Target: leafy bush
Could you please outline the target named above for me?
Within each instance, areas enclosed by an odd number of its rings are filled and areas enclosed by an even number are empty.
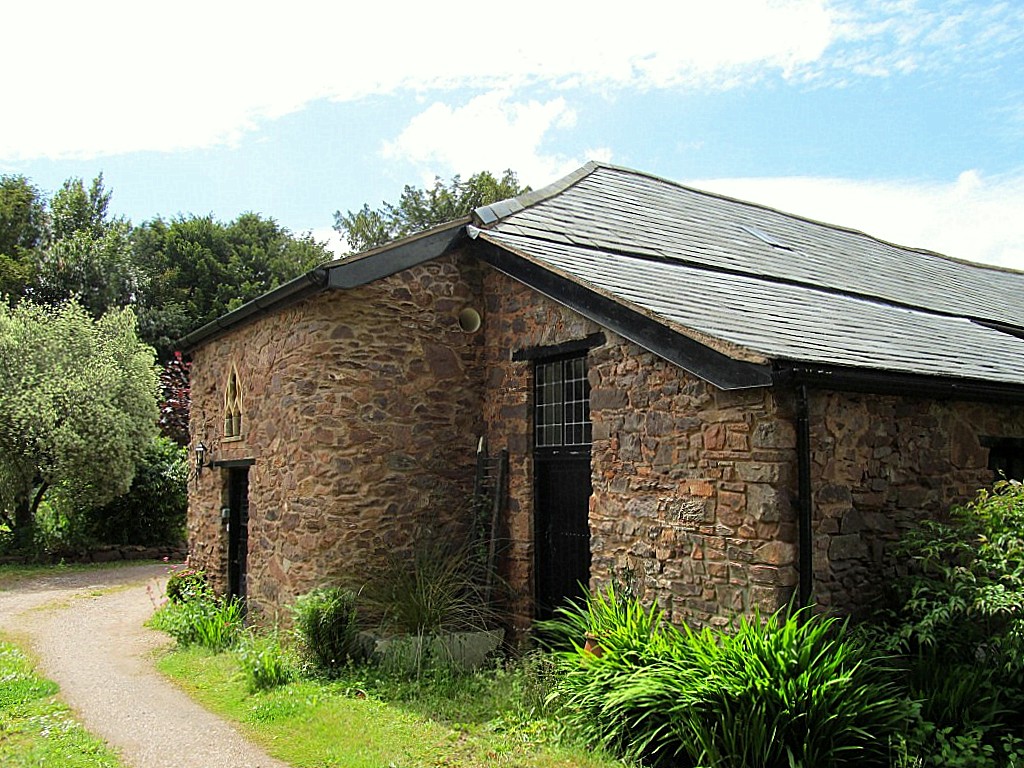
[[[166,596],[171,603],[181,603],[204,597],[211,596],[211,591],[207,584],[205,572],[198,569],[187,566],[183,568],[173,568],[168,577],[166,588]]]
[[[562,718],[589,740],[627,756],[659,763],[746,768],[765,766],[839,766],[852,763],[885,764],[890,735],[895,734],[907,715],[907,705],[886,678],[890,674],[884,663],[847,635],[844,623],[800,613],[785,618],[780,614],[740,621],[731,634],[708,629],[701,632],[674,629],[657,607],[649,610],[608,590],[561,611],[559,617],[544,625],[548,632],[572,639],[572,650],[557,652],[564,674],[555,694],[562,706]],[[600,655],[580,648],[581,629],[598,637]]]
[[[294,606],[295,628],[308,660],[322,672],[333,674],[349,662],[365,659],[367,653],[360,642],[356,611],[356,595],[350,590],[334,587],[317,589],[299,598]]]
[[[181,647],[196,645],[218,652],[236,645],[243,628],[244,606],[240,600],[216,597],[206,590],[189,599],[176,602],[170,602],[154,615],[152,622],[154,627],[170,634]]]
[[[262,635],[249,634],[239,645],[237,655],[250,692],[268,690],[290,682],[295,676],[294,666],[276,634]]]
[[[914,569],[899,585],[897,606],[887,617],[896,630],[897,646],[911,653],[923,648],[938,648],[946,658],[972,662],[978,659],[1002,667],[1006,674],[1020,681],[1024,668],[1024,486],[1014,481],[999,481],[990,489],[981,489],[971,503],[951,509],[949,523],[928,521],[904,537],[899,553],[914,564]]]
[[[88,510],[85,514],[90,526],[91,537],[100,543],[153,546],[183,542],[187,504],[187,491],[186,480],[188,472],[186,450],[167,438],[157,436],[149,445],[135,468],[135,477],[128,492],[101,507]]]
[[[880,612],[876,625],[864,631],[874,643],[902,655],[908,697],[921,703],[919,711],[899,746],[922,766],[1024,765],[1024,744],[1018,735],[1024,712],[1024,486],[1014,481],[999,481],[990,489],[981,489],[971,503],[951,509],[949,522],[926,522],[903,538],[898,552],[910,572],[897,583],[891,606]]]

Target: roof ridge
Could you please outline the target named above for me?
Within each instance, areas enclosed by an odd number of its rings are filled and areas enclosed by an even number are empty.
[[[1024,276],[1024,269],[1015,268],[972,261],[925,248],[905,245],[873,235],[860,229],[824,221],[788,211],[763,203],[747,200],[729,195],[692,186],[651,173],[609,163],[595,162],[596,167],[646,178],[697,194],[771,212],[785,217],[825,228],[834,231],[863,237],[885,246],[944,260],[965,266],[986,270]]]
[[[596,161],[588,161],[584,165],[555,181],[539,189],[524,193],[517,196],[476,208],[473,212],[474,217],[480,226],[486,226],[494,223],[508,216],[556,196],[573,186],[598,169],[607,166]]]
[[[695,187],[656,174],[603,161],[589,160],[580,168],[542,188],[519,196],[478,208],[473,213],[480,226],[488,226],[529,207],[548,200],[565,191],[598,170],[605,170],[645,178],[699,195],[769,212],[794,220],[814,225],[833,231],[865,238],[881,245],[907,252],[942,260],[975,269],[1024,276],[1024,269],[976,262],[925,248],[905,245],[873,235],[860,229],[824,221],[788,211],[769,205]]]

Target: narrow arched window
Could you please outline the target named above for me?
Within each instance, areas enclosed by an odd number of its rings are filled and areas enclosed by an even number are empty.
[[[228,377],[225,393],[224,426],[224,437],[241,437],[242,422],[241,393],[237,371],[233,366]]]

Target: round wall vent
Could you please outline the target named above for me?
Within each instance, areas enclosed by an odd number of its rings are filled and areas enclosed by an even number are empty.
[[[482,321],[479,312],[471,307],[466,307],[459,313],[458,320],[460,328],[463,332],[470,333],[476,332],[481,327]]]

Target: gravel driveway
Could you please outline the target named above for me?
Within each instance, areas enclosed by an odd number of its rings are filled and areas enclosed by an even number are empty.
[[[266,756],[224,721],[207,712],[155,671],[151,660],[154,650],[168,642],[167,636],[142,627],[155,608],[146,587],[161,595],[167,568],[163,565],[142,565],[63,574],[57,572],[25,581],[0,594],[0,628],[9,633],[28,638],[43,674],[61,685],[61,698],[66,701],[86,728],[119,750],[125,764],[137,768],[287,768],[286,764]]]

